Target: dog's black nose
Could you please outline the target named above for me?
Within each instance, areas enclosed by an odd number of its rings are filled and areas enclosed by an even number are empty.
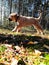
[[[10,22],[11,20],[12,22],[12,19],[8,18]]]

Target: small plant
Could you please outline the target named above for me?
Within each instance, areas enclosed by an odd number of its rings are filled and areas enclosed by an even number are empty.
[[[0,46],[0,53],[4,52],[5,50],[6,49],[7,49],[5,45],[1,45],[3,46]]]
[[[44,56],[45,60],[44,64],[45,62],[45,65],[49,65],[49,54],[45,54]]]

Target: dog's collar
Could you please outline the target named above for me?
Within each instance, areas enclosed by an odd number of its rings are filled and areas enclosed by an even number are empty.
[[[19,18],[19,17],[18,15],[16,21],[17,22]]]

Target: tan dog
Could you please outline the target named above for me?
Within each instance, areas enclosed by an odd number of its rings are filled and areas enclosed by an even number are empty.
[[[39,23],[39,22],[41,19],[41,17],[42,13],[40,11],[40,14],[38,18],[30,17],[22,16],[21,14],[19,17],[17,13],[13,13],[9,15],[9,21],[13,21],[17,23],[17,27],[16,25],[15,28],[11,31],[15,31],[19,32],[20,31],[22,27],[28,26],[32,26],[33,25],[37,31],[39,33],[43,34],[43,31]]]

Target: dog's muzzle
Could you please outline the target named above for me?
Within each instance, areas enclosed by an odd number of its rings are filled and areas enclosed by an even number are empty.
[[[12,21],[12,19],[8,18],[9,21]]]

